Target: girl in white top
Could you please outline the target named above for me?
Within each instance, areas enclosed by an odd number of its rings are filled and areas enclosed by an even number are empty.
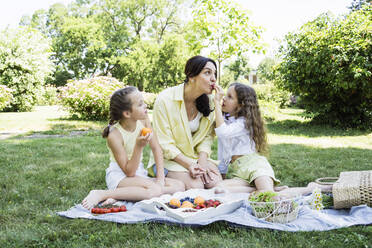
[[[103,205],[113,203],[117,200],[137,201],[158,196],[165,193],[170,194],[180,191],[184,191],[184,184],[180,181],[164,177],[164,172],[162,151],[159,144],[155,132],[148,133],[144,136],[141,135],[141,130],[145,127],[152,128],[147,113],[147,106],[144,102],[142,95],[133,85],[128,87],[118,90],[111,96],[110,103],[110,120],[109,124],[104,130],[102,136],[107,139],[107,145],[109,150],[111,163],[109,167],[106,171],[106,182],[109,190],[92,190],[82,202],[83,206],[88,209],[103,201]],[[152,179],[148,177],[141,161],[143,149],[149,143],[154,156],[157,169],[156,179]]]
[[[215,87],[216,94],[214,99],[215,103],[216,126],[215,131],[218,138],[218,157],[220,161],[219,167],[220,173],[230,178],[218,183],[217,188],[233,192],[251,192],[256,190],[260,192],[269,191],[280,191],[279,196],[290,197],[297,195],[311,193],[315,187],[322,187],[315,183],[311,183],[306,187],[303,188],[273,187],[281,182],[274,177],[274,171],[267,160],[264,156],[258,155],[267,152],[267,142],[265,129],[263,120],[261,116],[256,94],[253,88],[247,85],[239,83],[234,83],[229,86],[225,97],[221,87],[217,85]],[[322,189],[329,190],[327,186]],[[220,103],[223,96],[223,104]]]

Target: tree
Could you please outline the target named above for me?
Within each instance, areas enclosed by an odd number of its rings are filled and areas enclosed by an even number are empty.
[[[354,1],[350,4],[352,5],[348,7],[351,11],[354,11],[362,9],[365,5],[370,5],[372,0],[352,0]]]
[[[9,107],[4,110],[19,111],[30,111],[36,102],[37,98],[37,91],[44,85],[46,80],[52,73],[54,69],[53,63],[49,59],[51,52],[49,41],[37,30],[30,28],[21,27],[17,29],[6,29],[0,32],[0,82],[12,91],[13,98],[9,106]]]
[[[274,80],[274,67],[277,63],[277,62],[274,58],[266,57],[260,63],[257,69],[257,73],[259,80],[263,83]]]
[[[233,73],[233,78],[236,82],[241,75],[248,75],[250,72],[249,61],[247,57],[248,56],[241,56],[243,55],[239,56],[231,63],[225,66],[225,68],[226,68]]]
[[[296,95],[300,96],[301,102],[306,110],[314,115],[317,120],[335,125],[356,126],[370,125],[372,118],[372,65],[371,61],[372,47],[372,34],[370,28],[372,24],[372,8],[367,6],[366,8],[352,12],[345,17],[337,19],[331,18],[328,14],[324,14],[302,26],[297,32],[286,34],[285,43],[281,48],[282,61],[278,67],[278,78],[277,82],[279,86],[290,91]]]
[[[201,42],[202,46],[210,51],[210,57],[214,58],[217,60],[219,71],[218,80],[220,83],[221,67],[222,62],[234,56],[238,56],[251,50],[254,52],[258,52],[264,49],[260,41],[262,30],[251,23],[248,12],[238,5],[229,0],[195,0],[195,5],[193,12],[193,30],[195,34],[191,40],[195,42]]]

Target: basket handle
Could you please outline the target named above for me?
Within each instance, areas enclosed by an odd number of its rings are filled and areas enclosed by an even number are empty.
[[[317,183],[323,185],[333,185],[338,179],[338,177],[322,177],[324,178],[319,178],[314,181]]]

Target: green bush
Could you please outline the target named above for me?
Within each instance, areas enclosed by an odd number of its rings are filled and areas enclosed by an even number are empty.
[[[372,122],[372,55],[372,6],[364,9],[352,12],[345,17],[336,19],[324,14],[312,21],[302,26],[298,32],[290,33],[285,37],[285,43],[281,48],[282,61],[277,68],[277,82],[280,87],[290,91],[300,97],[301,103],[307,111],[313,115],[315,120],[334,125],[364,127]]]
[[[90,120],[109,120],[109,104],[112,93],[116,90],[125,87],[124,83],[118,81],[117,79],[109,77],[96,77],[88,79],[75,81],[69,81],[65,86],[60,88],[60,98],[63,106],[71,113],[77,115],[78,118]]]
[[[265,84],[256,84],[252,85],[256,92],[258,100],[276,104],[281,108],[290,105],[290,95],[291,95],[288,91],[282,90],[276,87],[273,83],[269,82]]]
[[[149,109],[153,109],[154,104],[157,96],[158,95],[154,93],[142,92],[141,92],[143,96],[144,100],[144,101],[146,104],[148,108]]]
[[[50,51],[49,41],[37,30],[29,28],[19,28],[15,29],[6,29],[0,32],[0,82],[4,85],[13,90],[12,92],[13,98],[9,106],[6,107],[5,110],[14,111],[30,111],[37,101],[38,92],[45,83],[46,79],[50,76],[54,69],[53,64],[49,59],[51,54]]]
[[[39,91],[37,104],[40,105],[55,105],[59,103],[58,95],[57,91],[57,87],[56,87],[53,85],[46,85]]]
[[[2,110],[9,105],[11,100],[12,100],[12,93],[11,95],[12,90],[8,88],[4,85],[0,85],[0,111]]]

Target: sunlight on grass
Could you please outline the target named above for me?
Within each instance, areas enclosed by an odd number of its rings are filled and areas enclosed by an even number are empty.
[[[13,132],[23,133],[30,132],[46,132],[46,134],[53,134],[58,133],[69,130],[79,130],[100,129],[104,126],[103,122],[87,121],[73,120],[69,119],[69,114],[63,110],[60,106],[36,106],[33,112],[16,112],[0,113],[0,133]]]

